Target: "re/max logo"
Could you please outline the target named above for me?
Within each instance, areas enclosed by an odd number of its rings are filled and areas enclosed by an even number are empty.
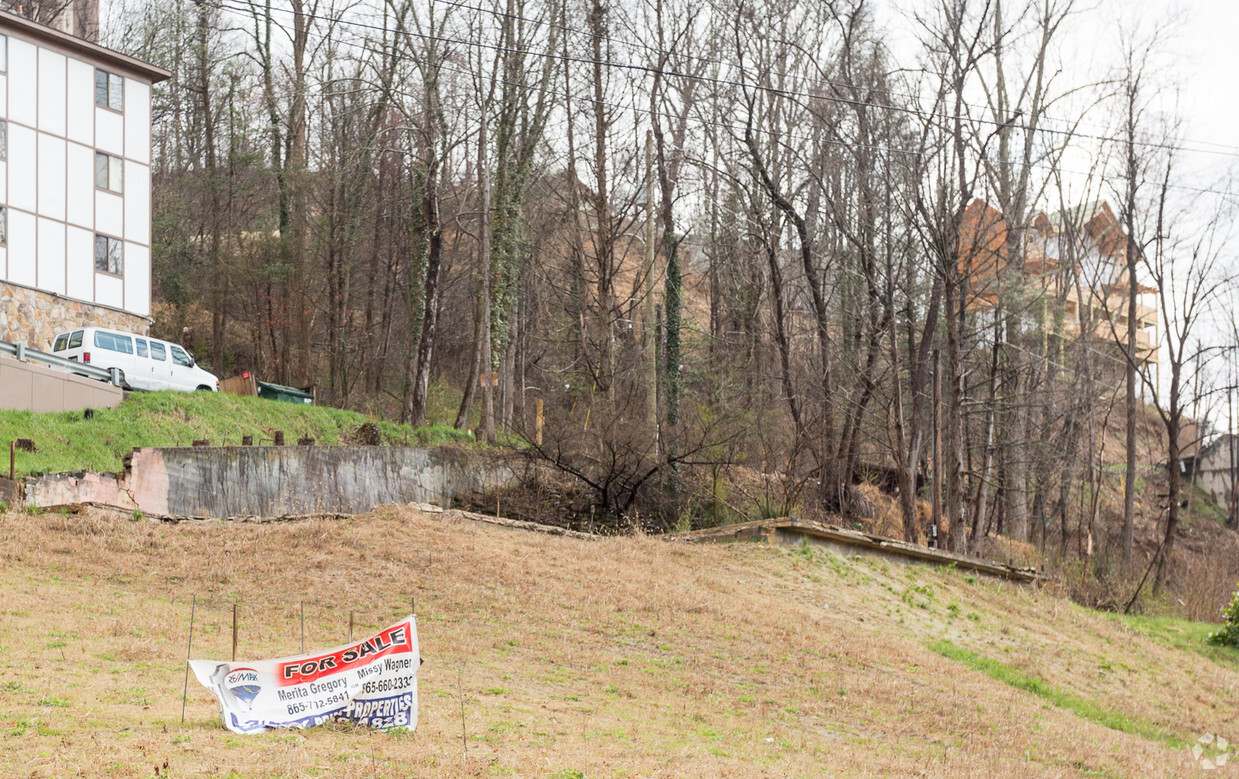
[[[259,676],[256,670],[250,669],[238,669],[228,674],[225,678],[225,684],[230,687],[242,684],[255,683],[259,681]]]

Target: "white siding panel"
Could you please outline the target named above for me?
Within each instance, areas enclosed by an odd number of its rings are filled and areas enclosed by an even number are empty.
[[[93,230],[94,224],[94,149],[74,143],[69,143],[67,155],[67,220],[71,223]]]
[[[95,272],[95,302],[118,308],[124,308],[124,281],[120,278],[102,273]]]
[[[37,50],[34,45],[10,36],[8,42],[8,72],[12,77],[12,89],[8,95],[10,119],[32,126],[37,124]]]
[[[38,143],[38,211],[41,216],[53,218],[61,221],[65,220],[66,178],[66,156],[65,141],[39,132]]]
[[[67,124],[67,136],[71,139],[89,146],[94,146],[94,68],[87,64],[76,60],[69,60],[67,74],[67,101],[68,105]]]
[[[70,226],[67,232],[67,267],[66,294],[70,297],[88,301],[93,300],[94,294],[94,235],[92,231]]]
[[[51,50],[40,47],[38,55],[39,78],[38,101],[38,129],[61,136],[65,135],[65,122],[66,56]]]
[[[0,203],[7,203],[7,162],[0,159]]]
[[[37,285],[39,289],[63,295],[65,291],[65,227],[63,223],[39,217],[38,222],[38,244]]]
[[[7,117],[7,75],[3,74],[0,74],[0,118],[4,118]]]
[[[95,191],[96,210],[96,218],[95,229],[99,232],[119,237],[123,235],[124,228],[123,221],[123,199],[119,196],[100,190]]]
[[[95,107],[95,124],[96,140],[95,145],[100,149],[116,155],[124,155],[124,115],[99,107]]]
[[[4,246],[0,246],[0,274],[4,271],[7,261],[8,249]]]
[[[147,316],[150,312],[150,259],[149,250],[144,246],[126,242],[124,250],[124,270],[126,310],[142,316]]]
[[[7,195],[9,205],[34,212],[36,206],[36,154],[36,132],[32,129],[9,123],[8,132],[9,155],[8,160],[9,185]]]
[[[132,159],[144,163],[150,163],[150,105],[151,89],[149,85],[130,79],[125,79],[125,145],[126,155]]]
[[[126,161],[124,174],[125,228],[124,238],[150,245],[150,169],[146,166]]]
[[[10,210],[8,214],[8,247],[9,253],[8,280],[16,283],[34,286],[36,278],[36,219],[33,214]]]

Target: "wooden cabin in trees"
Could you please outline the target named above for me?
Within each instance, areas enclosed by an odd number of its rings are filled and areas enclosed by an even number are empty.
[[[1159,344],[1158,335],[1159,313],[1156,289],[1137,284],[1137,304],[1134,324],[1128,322],[1128,297],[1132,282],[1126,269],[1127,235],[1108,203],[1101,201],[1050,214],[1038,212],[1019,236],[1000,211],[978,198],[967,207],[960,232],[959,268],[965,283],[969,308],[978,314],[982,328],[1011,312],[1024,328],[1036,328],[1045,337],[1077,338],[1084,327],[1100,342],[1118,347],[1127,345],[1129,328],[1135,326],[1135,355],[1138,362],[1157,365]]]

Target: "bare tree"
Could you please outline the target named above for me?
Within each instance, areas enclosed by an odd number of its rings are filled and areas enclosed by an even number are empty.
[[[1167,459],[1166,521],[1156,561],[1155,588],[1167,585],[1174,544],[1181,517],[1183,486],[1181,467],[1185,415],[1200,398],[1193,396],[1193,390],[1199,391],[1200,379],[1223,344],[1210,342],[1203,330],[1210,322],[1223,292],[1233,283],[1233,272],[1223,262],[1223,253],[1232,236],[1233,206],[1218,198],[1211,204],[1202,197],[1190,198],[1179,210],[1173,207],[1172,181],[1176,179],[1174,154],[1169,154],[1161,164],[1160,180],[1152,210],[1154,239],[1140,261],[1157,295],[1160,311],[1161,344],[1165,353],[1170,382],[1162,389],[1155,363],[1129,351],[1129,364],[1141,369],[1139,375],[1164,427]],[[1128,333],[1140,329],[1142,310],[1129,307]],[[1143,296],[1135,278],[1128,278],[1137,300]]]

